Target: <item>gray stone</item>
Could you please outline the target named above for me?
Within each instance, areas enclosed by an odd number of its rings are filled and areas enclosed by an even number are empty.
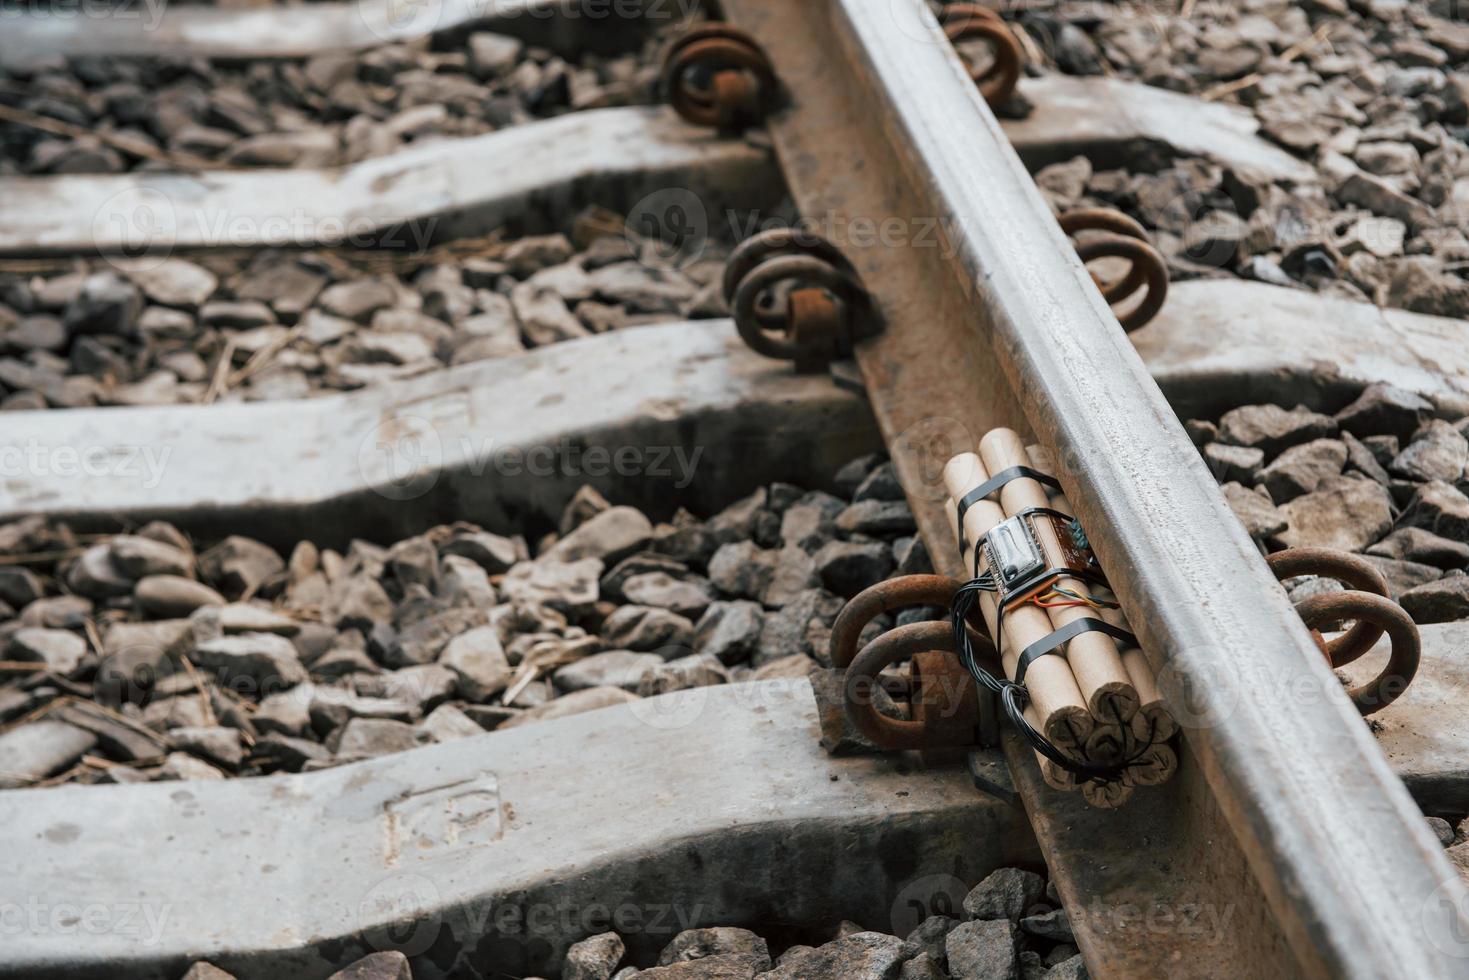
[[[1452,846],[1455,840],[1455,833],[1453,827],[1446,819],[1430,816],[1426,820],[1430,828],[1438,839],[1441,845],[1445,847]]]
[[[745,540],[721,544],[709,561],[708,567],[710,582],[724,594],[746,598],[760,598],[774,575],[776,557],[774,553],[761,548],[752,541]]]
[[[236,980],[233,974],[228,973],[204,961],[193,963],[180,980]]]
[[[1335,197],[1344,204],[1356,205],[1377,214],[1396,219],[1413,228],[1425,227],[1431,224],[1434,217],[1432,209],[1399,190],[1389,179],[1359,171],[1348,175],[1335,189]]]
[[[439,663],[453,671],[457,679],[456,688],[460,696],[470,701],[483,702],[505,689],[512,675],[512,669],[503,650],[496,628],[492,626],[481,626],[459,635],[448,641],[439,658]]]
[[[708,957],[730,955],[748,958],[754,965],[754,972],[759,973],[771,969],[771,958],[766,940],[748,930],[731,926],[687,930],[680,933],[660,952],[658,966],[700,960]]]
[[[1460,543],[1469,544],[1469,499],[1455,487],[1445,482],[1435,480],[1423,485],[1415,491],[1400,520],[1400,526],[1420,528]]]
[[[224,773],[215,767],[191,754],[183,752],[170,752],[166,756],[162,765],[156,770],[154,778],[159,781],[187,781],[220,780],[225,778]]]
[[[765,617],[753,666],[760,667],[772,661],[796,654],[805,654],[822,663],[829,663],[829,651],[830,627],[844,604],[841,598],[823,589],[812,589],[806,591],[777,612]]]
[[[993,872],[968,893],[963,902],[965,919],[1003,919],[1017,923],[1044,894],[1045,882],[1040,875],[1017,868],[1002,868]]]
[[[497,595],[485,570],[470,559],[455,555],[443,556],[440,566],[440,583],[439,596],[449,604],[485,609],[495,606]]]
[[[814,557],[816,571],[823,586],[834,593],[850,597],[868,586],[887,578],[894,566],[894,560],[888,548],[881,544],[840,541],[832,541],[821,548]]]
[[[335,754],[338,758],[349,759],[369,758],[409,750],[424,744],[426,737],[412,726],[403,722],[386,719],[370,718],[352,718],[340,729],[340,734],[335,740]]]
[[[469,50],[468,65],[472,73],[481,80],[489,80],[510,71],[520,59],[524,44],[519,38],[490,32],[475,32],[468,38]]]
[[[1266,404],[1245,406],[1228,411],[1220,420],[1220,440],[1229,444],[1262,449],[1267,456],[1273,456],[1291,446],[1317,439],[1335,435],[1337,428],[1336,420],[1301,407],[1288,411],[1278,406]]]
[[[906,956],[928,955],[942,965],[946,957],[946,942],[948,934],[961,924],[959,920],[945,916],[933,915],[925,919],[906,936],[904,942]]]
[[[690,961],[682,961],[645,970],[624,969],[614,976],[613,980],[704,980],[752,980],[757,974],[760,961],[752,956],[740,954],[718,954]]]
[[[483,734],[484,729],[457,707],[451,704],[441,704],[430,713],[418,726],[419,732],[436,742],[445,742],[460,738]]]
[[[1340,433],[1342,442],[1348,452],[1346,468],[1346,472],[1358,472],[1383,485],[1387,485],[1391,479],[1371,445],[1358,439],[1348,431],[1344,430]],[[1387,439],[1392,443],[1393,450],[1388,460],[1397,455],[1395,437],[1367,437],[1376,440]]]
[[[187,653],[192,642],[192,628],[189,620],[161,620],[147,623],[117,622],[108,627],[103,637],[103,657],[94,686],[95,695],[100,702],[111,704],[145,701],[157,680],[172,673],[179,658]]]
[[[325,747],[316,742],[279,733],[272,733],[257,739],[253,754],[270,768],[276,768],[291,772],[299,772],[307,763],[325,761],[332,755]]]
[[[1394,262],[1386,298],[1390,305],[1414,312],[1461,319],[1469,315],[1469,283],[1445,271],[1437,259],[1420,256],[1411,256]]]
[[[782,956],[775,969],[761,975],[767,980],[896,980],[903,961],[903,942],[896,937],[873,932],[860,932],[813,949],[802,950],[796,955]]]
[[[183,550],[152,539],[130,535],[120,535],[110,540],[109,545],[113,564],[123,576],[134,580],[153,575],[171,575],[187,577],[193,570],[193,562],[191,556]]]
[[[542,560],[519,563],[507,573],[501,585],[501,593],[507,601],[545,605],[564,613],[574,619],[591,611],[599,597],[599,582],[604,565],[599,559],[587,558],[572,562],[558,562]]]
[[[323,618],[341,630],[353,628],[369,632],[375,625],[390,621],[395,610],[392,601],[378,580],[366,574],[357,574],[339,582],[333,587],[329,601],[323,611]]]
[[[1452,425],[1440,419],[1432,419],[1417,436],[1391,463],[1387,469],[1395,475],[1420,482],[1436,480],[1452,483],[1457,481],[1463,476],[1466,463],[1469,459],[1469,441]]]
[[[1056,909],[1041,914],[1028,916],[1020,920],[1020,928],[1026,934],[1056,942],[1074,943],[1074,937],[1065,909]]]
[[[479,530],[461,530],[441,546],[440,551],[442,555],[455,555],[467,558],[479,565],[490,575],[500,574],[510,569],[519,558],[514,540]]]
[[[915,520],[905,500],[891,501],[869,499],[857,502],[846,508],[835,520],[836,528],[847,534],[859,534],[873,536],[887,536],[910,533],[916,529]]]
[[[363,324],[368,323],[377,311],[394,306],[399,295],[393,285],[385,280],[373,278],[364,278],[335,283],[323,290],[317,298],[317,303],[326,313]]]
[[[1383,575],[1387,582],[1389,597],[1396,601],[1407,592],[1424,584],[1438,580],[1442,575],[1442,571],[1434,566],[1408,561],[1365,555],[1366,560],[1370,563]]]
[[[635,508],[626,506],[616,506],[602,511],[579,525],[542,555],[543,559],[562,562],[569,562],[591,557],[612,564],[629,555],[639,551],[651,540],[653,528],[647,517]]]
[[[511,243],[501,257],[515,276],[522,278],[533,274],[543,268],[564,263],[572,257],[573,249],[570,240],[563,234],[555,234],[523,237]]]
[[[631,313],[650,314],[678,314],[697,297],[697,286],[674,272],[643,266],[633,261],[606,265],[591,273],[592,286],[597,296],[604,300],[622,305]]]
[[[200,576],[229,597],[235,598],[256,592],[265,582],[284,570],[286,564],[275,551],[261,542],[234,534],[198,556],[198,568]]]
[[[667,609],[692,620],[699,618],[713,601],[710,591],[702,582],[677,578],[665,572],[650,572],[631,577],[623,583],[622,592],[625,598],[632,603]]]
[[[1076,954],[1053,965],[1045,975],[1046,980],[1088,980],[1089,975],[1081,954]]]
[[[1348,453],[1344,444],[1334,439],[1319,439],[1287,449],[1259,473],[1259,480],[1277,504],[1283,504],[1304,494],[1316,491],[1326,479],[1340,474],[1346,462]]]
[[[643,673],[635,690],[642,698],[693,688],[722,685],[731,682],[731,672],[715,657],[699,654],[693,654],[664,662]]]
[[[142,297],[138,288],[111,272],[97,272],[83,279],[79,292],[67,305],[63,315],[63,322],[69,335],[86,334],[124,336],[131,334],[142,308]]]
[[[307,680],[307,675],[294,646],[285,638],[269,633],[248,633],[235,636],[224,636],[198,643],[189,659],[199,666],[216,672],[220,684],[234,689],[241,693],[247,691],[257,695],[267,690],[289,687]]]
[[[246,331],[269,326],[275,323],[274,313],[266,304],[256,301],[241,302],[217,300],[204,305],[199,312],[199,320],[205,327],[242,331]]]
[[[948,980],[949,976],[942,965],[943,959],[925,951],[908,960],[903,965],[898,980]]]
[[[814,552],[836,536],[835,517],[847,508],[840,499],[828,494],[817,492],[807,495],[784,511],[781,518],[780,536],[783,544]]]
[[[695,632],[694,624],[688,619],[668,610],[642,606],[629,605],[619,607],[604,622],[599,632],[605,643],[615,648],[643,652],[658,652],[673,649],[692,649]]]
[[[527,710],[501,724],[502,729],[570,716],[590,711],[625,704],[639,699],[636,695],[618,688],[602,687],[574,692]]]
[[[1469,567],[1469,545],[1448,539],[1416,527],[1402,527],[1365,550],[1366,554],[1430,565],[1443,569],[1464,568]]]
[[[139,287],[148,300],[166,307],[175,307],[193,310],[202,306],[214,293],[218,286],[218,278],[207,269],[179,258],[168,258],[163,260],[120,264],[124,275]]]
[[[770,552],[772,565],[770,578],[758,595],[765,607],[780,608],[805,591],[819,584],[814,558],[800,547],[785,547],[776,552]]]
[[[175,727],[168,734],[169,742],[173,747],[201,757],[205,760],[231,770],[238,769],[246,756],[239,731],[233,728],[217,725],[197,727]]]
[[[612,650],[594,654],[557,669],[554,674],[554,683],[559,690],[568,692],[601,687],[615,687],[636,693],[642,685],[645,677],[661,668],[666,661],[656,654],[640,653],[624,650]]]
[[[946,950],[950,975],[956,980],[1019,980],[1020,974],[1017,947],[1018,936],[1014,924],[1004,919],[968,921],[955,928],[946,938]]]
[[[217,591],[204,584],[183,576],[163,574],[145,576],[137,581],[133,591],[134,601],[140,610],[151,616],[163,618],[173,618],[186,617],[201,607],[223,605],[226,601]]]
[[[133,580],[121,572],[113,561],[110,547],[104,543],[87,548],[72,564],[66,574],[67,584],[72,591],[92,599],[101,600],[128,595],[132,592]]]
[[[1330,489],[1316,491],[1294,499],[1281,507],[1290,527],[1278,536],[1287,547],[1317,546],[1357,552],[1382,537],[1393,524],[1391,497],[1383,487],[1367,479],[1345,479]]]
[[[1391,435],[1402,441],[1410,439],[1434,407],[1418,395],[1384,383],[1367,386],[1353,403],[1337,413],[1337,422],[1350,433],[1364,439],[1376,435]]]
[[[95,734],[55,719],[40,719],[13,728],[0,735],[0,790],[27,786],[67,768],[97,743]]]
[[[713,602],[699,620],[695,629],[694,646],[695,651],[715,657],[728,666],[750,659],[759,643],[764,617],[759,603],[742,600]]]
[[[1451,622],[1469,618],[1469,576],[1457,571],[1438,580],[1415,587],[1403,593],[1398,599],[1404,610],[1419,624]]]
[[[412,980],[412,972],[408,958],[401,952],[394,950],[373,953],[332,974],[327,980]]]
[[[1234,482],[1246,485],[1254,484],[1264,461],[1264,452],[1257,448],[1235,446],[1214,442],[1210,442],[1203,448],[1203,455],[1212,472],[1221,483]]]
[[[51,673],[64,677],[70,677],[79,671],[85,660],[88,650],[87,641],[74,633],[63,630],[30,627],[20,629],[11,634],[5,648],[5,658],[13,661],[32,662],[42,665]]]
[[[25,606],[44,595],[44,586],[39,577],[29,569],[17,566],[0,566],[0,600],[17,609]]]
[[[592,334],[569,309],[560,294],[549,288],[522,283],[511,292],[511,301],[524,338],[532,346],[541,346],[589,336]]]

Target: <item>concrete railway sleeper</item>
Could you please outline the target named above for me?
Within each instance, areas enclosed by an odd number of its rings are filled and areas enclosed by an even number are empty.
[[[1385,307],[1457,313],[1449,273],[1415,256],[1451,252],[1450,156],[1425,129],[1420,187],[1382,150],[1323,149],[1312,165],[1276,117],[1227,102],[1252,79],[1186,98],[1135,83],[1063,77],[1079,64],[1036,49],[1037,21],[969,4],[723,0],[720,16],[677,34],[644,10],[598,35],[530,1],[493,14],[446,5],[364,35],[331,2],[283,11],[172,10],[151,48],[115,24],[90,35],[42,15],[0,40],[0,66],[44,94],[37,106],[0,94],[13,176],[0,178],[0,375],[11,432],[0,511],[0,824],[24,844],[0,859],[5,976],[698,977],[1456,976],[1466,957],[1469,785],[1456,654],[1469,613],[1469,445],[1460,321]],[[360,83],[394,138],[270,151],[243,101],[213,102],[186,141],[130,142],[108,109],[170,43],[220,63],[196,68],[217,82],[296,83],[304,119]],[[222,213],[268,218],[293,202],[316,219],[281,236],[252,227],[226,243],[207,226]],[[178,218],[140,244],[111,215],[144,197]],[[1325,214],[1326,235],[1306,242],[1281,229],[1291,194]],[[131,908],[149,930],[70,928],[77,903],[117,919]],[[934,227],[928,244],[846,234],[882,221]],[[1129,909],[1209,922],[1207,928],[1119,929]],[[986,618],[946,608],[977,585],[996,592]],[[1181,226],[1157,195],[1186,177],[1178,202],[1205,215]],[[1365,211],[1403,226],[1396,249],[1365,231]],[[386,88],[444,97],[444,120]],[[696,209],[733,217],[729,232],[687,225]],[[673,911],[674,925],[617,919],[627,909]],[[985,468],[969,481],[943,465],[968,453]],[[670,108],[596,108],[649,99],[655,79]],[[1228,223],[1224,198],[1249,201],[1248,227]],[[1415,16],[1413,26],[1452,48],[1453,32]],[[1277,50],[1329,74],[1307,44]],[[402,249],[390,236],[420,221],[430,228]],[[211,167],[294,164],[285,174]],[[109,76],[95,58],[138,57]]]

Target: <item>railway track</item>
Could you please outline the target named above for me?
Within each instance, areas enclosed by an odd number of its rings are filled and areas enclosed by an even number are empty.
[[[1322,171],[1264,138],[1250,113],[1131,82],[1040,75],[992,111],[939,21],[917,3],[722,1],[723,29],[666,23],[655,3],[602,23],[530,0],[486,10],[438,3],[396,20],[369,4],[259,8],[169,7],[147,32],[123,18],[82,25],[39,12],[5,20],[0,69],[48,84],[48,57],[192,56],[288,67],[301,58],[378,59],[383,45],[422,44],[448,78],[487,29],[528,44],[522,65],[653,52],[652,32],[680,38],[695,70],[681,120],[662,107],[587,108],[466,138],[416,141],[339,166],[244,171],[141,157],[115,173],[0,176],[0,275],[9,435],[0,513],[8,619],[0,719],[0,823],[20,846],[2,859],[6,975],[172,977],[205,959],[237,976],[610,976],[621,961],[655,976],[1155,976],[1460,976],[1469,902],[1441,829],[1469,813],[1457,648],[1469,502],[1460,508],[1466,382],[1460,320],[1222,277],[1164,244],[1156,262],[1179,276],[1153,321],[1126,334],[1077,250],[1055,221],[1079,157],[1091,174],[1144,158],[1220,168],[1237,183],[1315,193]],[[841,601],[896,573],[963,573],[944,507],[943,463],[1002,425],[1042,445],[1183,728],[1178,776],[1112,811],[1049,787],[1015,731],[960,754],[851,754],[826,641]],[[1356,549],[1420,623],[1421,665],[1413,688],[1365,726],[1294,608],[1321,580],[1281,588],[1259,555],[1284,545]],[[828,298],[791,299],[784,328],[739,271],[773,284],[814,275]],[[72,929],[71,907],[106,911],[96,930]],[[1349,668],[1353,684],[1374,674],[1382,653]]]

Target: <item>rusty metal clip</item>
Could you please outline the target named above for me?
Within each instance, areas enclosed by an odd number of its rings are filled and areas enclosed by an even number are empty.
[[[1116,315],[1125,332],[1132,332],[1147,324],[1161,309],[1166,299],[1169,283],[1169,273],[1165,259],[1152,245],[1147,231],[1135,220],[1120,212],[1105,208],[1085,208],[1067,212],[1058,219],[1062,229],[1074,241],[1076,250],[1084,264],[1107,258],[1125,259],[1130,263],[1128,273],[1114,280],[1104,282],[1094,270],[1091,276]],[[1143,298],[1127,313],[1121,311],[1127,302],[1142,288],[1147,288]],[[1083,231],[1097,233],[1082,241],[1079,236]]]
[[[832,631],[830,653],[833,666],[845,669],[845,711],[850,723],[877,747],[891,750],[949,748],[993,743],[997,735],[997,715],[991,702],[986,711],[981,702],[990,700],[954,655],[952,627],[947,620],[912,623],[885,632],[857,652],[856,645],[863,628],[878,614],[908,607],[934,605],[948,607],[961,583],[939,575],[913,575],[878,583],[855,596],[840,613]],[[876,710],[874,696],[882,669],[908,659],[911,720],[887,717]],[[979,655],[997,669],[998,658],[985,636],[971,630],[971,639]]]
[[[988,104],[993,108],[1001,107],[1014,94],[1025,60],[1024,53],[1018,40],[998,13],[986,7],[975,4],[955,4],[943,9],[945,36],[955,45],[964,41],[980,39],[989,41],[993,48],[993,61],[982,69],[971,69],[970,74]]]
[[[1351,587],[1348,591],[1311,596],[1297,603],[1296,610],[1315,637],[1327,661],[1335,669],[1361,659],[1386,632],[1391,642],[1388,662],[1374,679],[1347,692],[1362,716],[1371,714],[1390,704],[1404,693],[1418,670],[1422,644],[1416,625],[1402,607],[1388,597],[1387,581],[1373,565],[1356,555],[1331,549],[1310,547],[1285,550],[1266,557],[1272,572],[1282,581],[1293,577],[1311,575],[1331,578]],[[1319,632],[1345,620],[1353,623],[1348,631],[1328,644]]]
[[[741,336],[752,349],[766,356],[793,361],[798,372],[818,371],[840,358],[850,356],[855,342],[876,333],[877,319],[868,295],[854,267],[836,247],[820,236],[788,227],[764,231],[739,244],[726,263],[722,284],[723,294]]]
[[[711,22],[695,27],[675,38],[665,54],[659,83],[667,101],[680,117],[695,125],[712,126],[724,132],[738,132],[747,126],[760,123],[774,104],[777,87],[773,66],[763,49],[746,33],[727,23]]]

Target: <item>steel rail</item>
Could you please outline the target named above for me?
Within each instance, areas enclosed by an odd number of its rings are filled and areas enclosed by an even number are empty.
[[[1062,460],[1059,476],[1186,726],[1184,772],[1168,787],[1114,815],[1094,814],[1041,788],[1029,750],[1011,744],[1010,761],[1054,876],[1070,909],[1208,905],[1236,913],[1222,943],[1175,931],[1108,929],[1106,919],[1082,913],[1072,921],[1090,969],[1098,976],[1228,976],[1439,977],[1462,975],[1469,924],[1469,894],[1347,699],[1080,263],[927,8],[916,0],[811,0],[798,4],[724,0],[726,14],[767,49],[791,104],[769,122],[796,204],[828,233],[855,230],[852,219],[944,220],[946,248],[860,247],[840,240],[886,319],[886,334],[857,350],[870,395],[930,548],[950,572],[956,559],[934,486],[934,464],[996,423],[1021,421]]]

